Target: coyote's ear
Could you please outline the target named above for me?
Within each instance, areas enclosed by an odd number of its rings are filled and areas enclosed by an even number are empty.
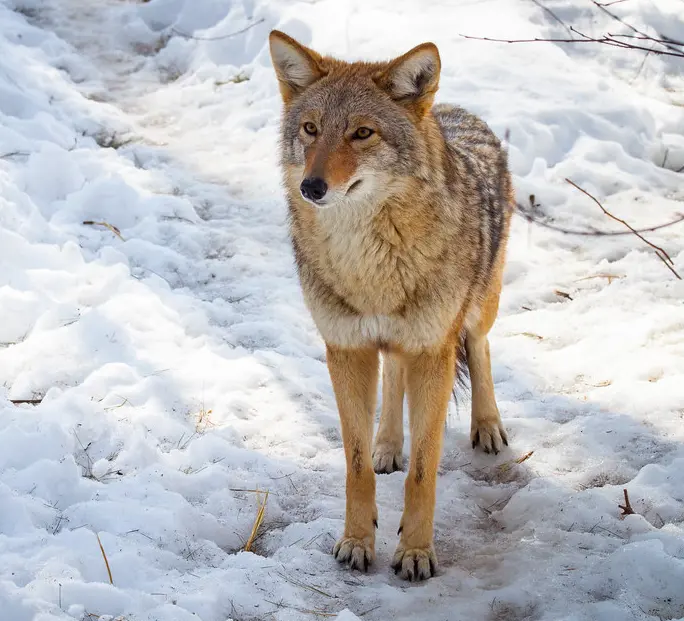
[[[392,61],[375,79],[376,83],[382,88],[395,100],[413,109],[419,116],[423,116],[431,108],[434,97],[438,87],[441,64],[438,49],[433,43],[424,43]]]
[[[270,53],[279,83],[282,98],[286,104],[295,96],[313,83],[326,74],[322,57],[317,53],[302,45],[292,38],[276,29],[269,34]]]

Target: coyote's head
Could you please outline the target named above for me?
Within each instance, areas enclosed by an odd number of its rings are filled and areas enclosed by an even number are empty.
[[[438,87],[440,60],[436,45],[426,42],[392,61],[381,63],[348,63],[320,55],[279,31],[270,33],[270,50],[285,107],[282,130],[282,158],[287,186],[291,194],[300,193],[305,200],[321,208],[364,201],[376,202],[399,190],[402,179],[411,175],[419,164],[416,159],[422,141],[420,122],[430,109]]]

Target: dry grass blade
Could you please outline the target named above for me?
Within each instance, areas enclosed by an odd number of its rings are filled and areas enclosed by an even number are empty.
[[[522,463],[531,457],[534,453],[534,451],[530,451],[524,455],[519,458],[515,460],[515,463],[520,464]]]
[[[211,421],[212,409],[206,409],[203,402],[197,415],[196,420],[195,429],[197,433],[204,433],[209,427],[213,427],[214,423]]]
[[[240,30],[224,35],[213,37],[199,37],[178,31],[174,28],[171,29],[172,33],[183,38],[205,41],[213,41],[231,38],[247,31],[264,22],[264,17],[252,23]]]
[[[291,608],[294,610],[301,613],[306,614],[329,618],[335,618],[339,615],[336,613],[331,613],[319,610],[313,610],[297,608]]]
[[[333,599],[337,599],[337,597],[328,593],[327,593],[316,587],[299,581],[280,572],[276,572],[278,576],[279,576],[287,582],[301,588],[307,589],[313,592],[326,597]]]
[[[529,452],[520,457],[516,459],[502,464],[498,467],[500,471],[505,472],[509,470],[514,464],[521,464],[525,461],[529,459],[534,453],[534,451],[529,451]]]
[[[99,534],[95,533],[105,564],[109,578],[109,582],[113,585],[113,579],[112,574],[106,553],[100,539]]]
[[[297,607],[288,605],[281,602],[276,602],[269,600],[264,600],[268,603],[274,606],[279,609],[286,609],[295,611],[300,613],[330,618],[334,618],[338,616],[338,613],[332,613],[320,610],[299,608]]]
[[[600,201],[584,189],[566,177],[565,181],[590,198],[601,210],[605,215],[622,224],[646,244],[655,250],[655,253],[658,257],[679,280],[682,280],[681,276],[675,271],[673,261],[667,252],[661,247],[649,241],[628,223],[624,220],[611,213],[602,205]]]
[[[84,610],[83,617],[83,621],[96,621],[101,619],[105,616],[112,621],[127,621],[127,618],[123,616],[118,616],[113,618],[108,615],[102,615]]]
[[[103,221],[95,221],[87,220],[83,221],[83,225],[102,226],[106,228],[116,235],[119,238],[123,241],[125,241],[119,229],[115,226],[107,222]]]
[[[524,332],[514,334],[514,336],[520,335],[525,337],[532,338],[539,341],[544,340],[544,337],[538,334],[526,331]]]
[[[621,279],[625,277],[623,276],[606,273],[601,273],[599,274],[593,275],[577,279],[575,282],[579,282],[589,280],[600,278],[607,279],[610,285],[614,279]]]
[[[269,490],[265,490],[263,501],[260,503],[251,533],[243,549],[245,551],[250,551],[258,534],[258,531],[264,519],[266,506],[269,494]]]
[[[572,296],[566,292],[559,290],[554,290],[554,293],[558,296],[568,300],[573,300]]]

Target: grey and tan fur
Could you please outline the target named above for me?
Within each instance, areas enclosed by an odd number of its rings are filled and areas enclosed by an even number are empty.
[[[402,409],[405,392],[408,398],[411,445],[399,544],[391,564],[404,579],[425,579],[435,574],[437,562],[432,542],[437,470],[447,409],[462,342],[472,384],[472,444],[496,453],[508,442],[495,401],[487,335],[497,314],[513,195],[505,152],[487,124],[457,106],[432,104],[439,82],[440,60],[437,48],[429,42],[392,61],[380,63],[347,63],[320,55],[276,30],[270,36],[271,53],[283,100],[281,159],[289,207],[293,247],[305,301],[327,346],[327,361],[340,415],[347,464],[345,532],[333,550],[337,560],[364,570],[374,559],[376,519],[375,474],[402,468],[403,434]],[[383,357],[382,412],[374,444],[372,435],[380,352]]]

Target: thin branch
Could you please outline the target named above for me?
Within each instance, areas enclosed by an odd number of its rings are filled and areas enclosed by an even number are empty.
[[[171,32],[176,35],[189,39],[204,41],[213,41],[227,39],[243,33],[264,22],[266,18],[261,18],[242,29],[226,35],[211,37],[199,37],[181,32],[172,27]]]
[[[634,77],[630,83],[637,79],[641,73],[647,61],[650,54],[655,50],[655,45],[650,51],[645,54]],[[667,158],[668,152],[666,152],[662,167],[663,169]]]
[[[82,223],[84,225],[98,226],[102,226],[108,229],[123,241],[125,241],[120,231],[116,226],[112,225],[107,222],[103,221],[97,221],[87,220]]]
[[[682,280],[682,279],[669,262],[657,251],[655,253],[658,257],[673,274],[680,280]]]
[[[545,6],[538,0],[532,0],[532,2],[552,17],[556,21],[561,25],[562,25],[564,29],[570,33],[570,29],[564,21],[560,18],[549,8]]]
[[[550,38],[515,39],[505,39],[486,37],[481,37],[459,34],[463,38],[473,40],[506,43],[522,43],[543,42],[566,43],[590,43],[601,42],[591,39],[578,39],[572,38],[568,39]]]
[[[17,156],[21,156],[26,157],[30,155],[30,153],[29,152],[21,151],[12,151],[14,152],[9,152],[4,154],[0,154],[0,159],[9,158]]]
[[[486,37],[479,37],[462,34],[458,35],[466,39],[491,42],[508,43],[533,43],[537,42],[568,43],[602,44],[623,49],[650,52],[658,55],[669,56],[684,58],[684,50],[669,51],[660,49],[654,50],[652,48],[631,44],[624,41],[617,40],[605,35],[599,38],[593,38],[583,34],[571,27],[571,30],[584,38],[543,38],[521,39],[505,39]]]
[[[520,203],[517,203],[517,213],[526,220],[544,227],[561,233],[582,236],[619,236],[632,234],[632,231],[613,231],[591,230],[570,229],[547,222],[534,216],[531,209],[537,206],[532,203],[530,208],[523,207]],[[684,222],[684,214],[673,220],[662,224],[635,230],[639,233],[651,232],[665,228]]]
[[[679,280],[682,280],[681,276],[675,271],[673,261],[667,252],[661,247],[649,241],[628,223],[624,220],[614,215],[604,208],[602,204],[595,197],[568,178],[565,181],[590,198],[601,210],[605,215],[622,224],[626,227],[640,239],[645,243],[656,251],[656,255],[673,273]]]
[[[588,197],[602,210],[604,214],[627,227],[630,231],[639,237],[643,241],[657,251],[660,251],[667,259],[672,264],[673,264],[672,260],[667,252],[662,248],[654,244],[643,237],[640,233],[624,220],[614,215],[605,209],[598,199],[597,199],[587,191],[571,180],[565,177],[565,181],[577,189]]]
[[[592,3],[604,13],[636,34],[646,38],[651,41],[659,42],[667,49],[674,52],[681,53],[681,51],[667,43],[661,42],[655,39],[626,22],[614,13],[610,11],[603,5],[596,0],[591,0]]]
[[[684,46],[684,42],[678,42],[678,41],[666,38],[660,38],[652,37],[648,35],[640,35],[618,34],[608,33],[608,36],[614,38],[623,38],[641,40],[645,40],[653,42],[665,44],[668,43],[673,45]]]

